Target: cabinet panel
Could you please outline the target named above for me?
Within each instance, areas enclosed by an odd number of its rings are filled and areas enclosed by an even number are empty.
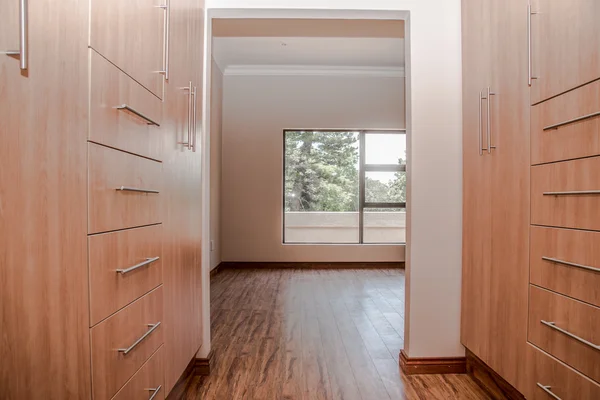
[[[600,383],[600,351],[592,346],[600,346],[600,308],[595,307],[531,285],[530,292],[529,319],[529,333],[528,338],[530,342],[594,380]],[[579,340],[569,335],[574,335],[582,340]],[[587,341],[587,344],[581,341]]]
[[[463,93],[463,172],[462,293],[461,342],[481,359],[487,362],[489,353],[489,312],[490,306],[489,289],[491,273],[491,183],[489,177],[491,173],[491,157],[487,149],[487,103],[480,94],[490,82],[490,57],[491,41],[489,28],[490,20],[490,0],[463,0],[462,9]]]
[[[89,329],[86,229],[86,142],[88,94],[87,59],[88,3],[83,1],[28,0],[28,70],[21,71],[19,58],[0,54],[0,339],[0,397],[4,399],[51,400],[90,399]],[[0,51],[19,50],[19,1],[0,0]]]
[[[164,355],[163,346],[150,358],[113,398],[112,400],[148,400],[150,396],[157,392],[153,400],[165,400],[164,375]]]
[[[598,210],[600,206],[600,157],[589,158],[542,165],[531,167],[531,192],[532,200],[531,204],[532,224],[559,227],[594,230],[600,230],[600,214]]]
[[[90,46],[161,99],[163,95],[163,75],[159,72],[163,70],[164,41],[166,10],[158,7],[167,3],[160,0],[91,0]]]
[[[534,104],[560,94],[596,79],[600,78],[600,23],[600,3],[596,0],[532,0],[532,11],[536,13],[531,17],[532,29],[533,76],[538,78],[533,80],[531,88],[531,102]]]
[[[530,279],[531,283],[600,307],[600,273],[578,266],[585,266],[600,270],[600,232],[581,231],[577,230],[538,227],[531,226]]]

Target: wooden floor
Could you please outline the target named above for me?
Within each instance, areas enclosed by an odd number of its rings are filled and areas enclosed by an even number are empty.
[[[216,362],[210,376],[205,378],[195,377],[169,398],[230,400],[235,399],[353,399],[374,400],[397,399],[488,399],[485,393],[466,375],[428,375],[407,377],[400,374],[398,366],[399,351],[403,348],[404,315],[404,270],[396,268],[380,269],[224,269],[211,279],[212,346]]]

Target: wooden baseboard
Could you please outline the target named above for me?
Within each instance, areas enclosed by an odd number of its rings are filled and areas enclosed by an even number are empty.
[[[516,389],[493,370],[473,353],[467,349],[466,356],[467,368],[467,372],[483,390],[487,392],[493,400],[525,400],[525,397]]]
[[[242,269],[246,268],[251,269],[283,269],[287,268],[306,269],[335,269],[388,268],[405,268],[405,262],[222,262],[216,269]]]
[[[195,376],[208,376],[213,368],[214,360],[214,354],[212,350],[211,350],[206,358],[195,358]]]
[[[400,368],[406,375],[425,374],[461,374],[466,373],[466,357],[440,358],[409,358],[403,350],[400,351]]]
[[[211,278],[218,273],[224,269],[225,267],[224,263],[221,262],[214,268],[210,271],[210,276]]]

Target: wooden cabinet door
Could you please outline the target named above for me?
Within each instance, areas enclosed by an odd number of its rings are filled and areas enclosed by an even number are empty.
[[[600,3],[596,0],[532,0],[532,10],[535,14],[531,16],[532,28],[532,34],[533,76],[538,78],[532,81],[531,94],[531,104],[534,104],[600,78],[600,23]],[[516,61],[512,58],[504,60],[503,64],[507,64],[507,60]],[[519,15],[520,20],[525,18]]]
[[[492,78],[490,104],[492,155],[492,173],[490,177],[492,184],[492,268],[489,278],[490,314],[490,344],[488,365],[514,386],[520,388],[519,380],[524,374],[524,347],[526,342],[529,257],[529,171],[530,167],[529,112],[529,91],[527,75],[527,20],[523,17],[527,12],[527,0],[493,1],[492,18]]]
[[[481,98],[481,93],[489,83],[490,59],[490,0],[463,0],[462,5],[463,85],[463,246],[461,342],[482,360],[488,360],[490,305],[489,301],[491,264],[491,156],[487,150],[487,137],[486,133],[487,109],[487,101]]]
[[[164,248],[165,332],[165,380],[166,394],[170,391],[200,347],[201,329],[201,294],[198,282],[200,275],[200,264],[196,265],[195,251],[200,245],[201,222],[199,217],[201,210],[200,185],[199,144],[197,140],[198,151],[194,152],[185,143],[194,144],[194,111],[189,88],[197,87],[196,94],[201,100],[203,88],[195,81],[197,75],[202,76],[202,65],[197,65],[195,51],[203,51],[203,39],[196,37],[193,16],[197,2],[190,0],[170,0],[170,77],[166,84],[162,129],[164,130],[164,199],[163,210]],[[196,126],[201,127],[201,108],[196,100]]]
[[[87,54],[88,2],[73,0],[28,0],[28,69],[19,70],[20,58],[0,54],[0,334],[0,397],[4,399],[89,399],[91,393],[86,229],[87,150],[88,58]],[[19,50],[19,1],[0,0],[0,51]]]

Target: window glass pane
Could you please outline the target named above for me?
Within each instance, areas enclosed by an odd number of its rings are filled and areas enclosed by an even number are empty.
[[[286,243],[358,243],[359,167],[359,132],[295,131],[285,131],[284,209],[284,239]]]
[[[374,202],[379,203],[383,202],[387,203],[398,202],[406,202],[406,172],[373,172],[367,171],[365,174],[365,200],[368,204]]]
[[[406,212],[404,208],[392,208],[390,209],[364,209],[363,243],[406,243]]]
[[[398,133],[365,133],[365,164],[406,164],[406,135]]]

